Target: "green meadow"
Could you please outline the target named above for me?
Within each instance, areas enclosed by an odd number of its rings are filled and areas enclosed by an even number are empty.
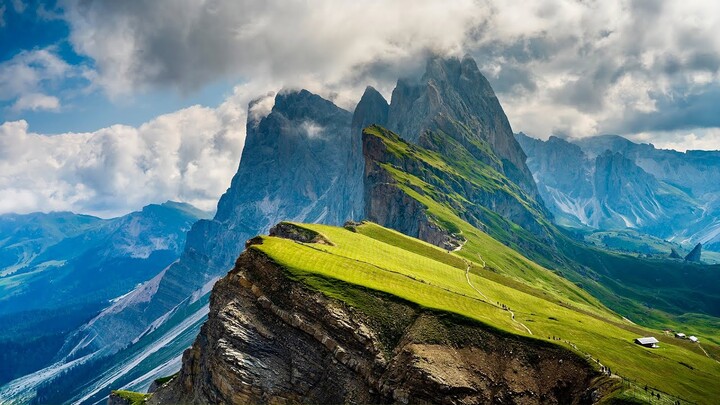
[[[720,396],[720,363],[708,357],[695,345],[664,335],[662,331],[644,328],[625,320],[605,307],[585,291],[465,223],[455,220],[467,242],[458,252],[450,252],[371,223],[365,223],[357,227],[355,232],[342,228],[320,225],[300,225],[327,237],[334,245],[307,244],[274,237],[263,237],[263,243],[249,247],[263,252],[285,269],[291,277],[334,298],[371,313],[377,309],[366,308],[349,293],[350,289],[359,287],[393,296],[422,308],[460,315],[488,328],[564,346],[582,356],[590,356],[613,370],[614,374],[634,381],[634,386],[617,395],[639,399],[637,387],[646,385],[662,392],[696,403],[709,403]],[[634,344],[633,339],[642,335],[656,337],[661,340],[659,349],[648,349]],[[705,341],[704,346],[714,353],[718,353],[718,347]]]

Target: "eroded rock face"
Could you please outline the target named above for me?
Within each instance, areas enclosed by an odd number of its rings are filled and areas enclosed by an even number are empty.
[[[499,229],[487,229],[485,223],[493,223],[494,219],[491,215],[497,214],[522,226],[534,234],[546,238],[548,231],[538,219],[542,208],[537,202],[534,211],[511,193],[499,188],[489,189],[477,185],[460,176],[444,171],[411,156],[398,155],[389,149],[382,138],[373,131],[379,131],[390,137],[397,136],[381,128],[375,127],[363,132],[363,148],[365,159],[365,192],[366,218],[371,221],[444,248],[451,250],[462,244],[462,236],[452,234],[429,218],[425,206],[406,193],[384,166],[389,165],[414,176],[426,182],[435,190],[431,197],[435,201],[451,206],[463,220],[482,230],[492,232]],[[449,197],[457,192],[472,204],[462,204]],[[498,227],[505,226],[504,231],[512,233],[510,222],[494,225]],[[427,190],[414,186],[409,186],[420,195],[426,194]],[[524,241],[517,239],[516,243],[522,244]],[[547,245],[552,245],[551,241],[547,239]],[[535,248],[528,245],[528,251]],[[398,138],[397,142],[405,142]],[[437,144],[442,139],[436,139]]]
[[[466,404],[495,403],[584,403],[603,394],[590,389],[597,376],[588,363],[566,350],[548,343],[490,332],[477,325],[434,315],[406,303],[358,289],[369,308],[382,308],[380,314],[370,315],[324,295],[286,277],[285,271],[264,254],[251,248],[240,256],[233,271],[214,286],[209,317],[194,345],[184,353],[182,369],[177,377],[162,387],[149,399],[151,404],[204,403],[225,404],[307,403],[414,403]]]
[[[461,245],[463,241],[458,237],[451,235],[448,231],[437,225],[429,218],[426,212],[426,207],[400,189],[392,176],[378,164],[378,159],[383,159],[387,151],[378,138],[370,137],[365,137],[365,148],[367,157],[365,167],[365,191],[366,213],[368,220],[396,230],[400,232],[420,239],[445,249],[452,250]]]

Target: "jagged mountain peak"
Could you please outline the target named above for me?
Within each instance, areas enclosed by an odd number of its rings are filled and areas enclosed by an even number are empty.
[[[444,58],[439,56],[430,57],[426,66],[426,71],[422,78],[422,82],[428,82],[432,80],[438,83],[450,85],[460,90],[469,86],[474,90],[484,97],[495,97],[495,94],[490,84],[481,72],[473,58],[469,55],[465,55],[462,59],[455,57]]]
[[[367,86],[363,94],[354,111],[352,123],[353,133],[359,136],[359,132],[365,127],[374,124],[384,125],[388,119],[389,105],[386,99],[372,86]]]
[[[281,113],[287,118],[291,120],[310,116],[319,121],[330,120],[335,116],[339,114],[345,114],[349,116],[350,113],[324,98],[305,89],[299,90],[285,90],[278,93],[275,98],[275,103],[272,112]]]
[[[537,190],[531,174],[526,165],[526,155],[514,137],[510,124],[490,84],[480,71],[472,58],[468,56],[462,59],[454,57],[449,58],[433,57],[429,59],[425,72],[420,79],[405,79],[399,80],[391,98],[387,127],[412,143],[420,143],[422,137],[429,131],[443,134],[452,138],[468,149],[475,159],[494,168],[505,175],[533,198],[537,197]]]

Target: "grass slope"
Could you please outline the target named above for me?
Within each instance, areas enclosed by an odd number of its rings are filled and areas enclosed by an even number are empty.
[[[462,250],[469,260],[477,260],[475,246],[487,243],[499,245],[493,238],[524,254],[590,293],[608,307],[638,323],[657,328],[672,328],[695,334],[701,334],[719,345],[720,312],[720,266],[706,266],[675,261],[635,257],[592,247],[578,241],[548,222],[539,208],[501,174],[472,158],[462,145],[437,133],[427,133],[423,144],[434,149],[430,150],[406,142],[397,135],[377,125],[364,129],[364,134],[380,139],[392,156],[386,162],[376,162],[397,181],[397,187],[409,196],[423,204],[429,217],[436,223],[452,233],[463,233],[464,237],[475,240]],[[484,187],[513,196],[535,219],[536,230],[544,230],[553,235],[542,240],[524,228],[472,201],[475,190]],[[539,278],[531,265],[515,266],[506,259],[502,264],[490,259],[489,267],[504,275],[545,290],[566,290],[567,282],[549,278],[545,273]],[[476,230],[484,229],[488,234]]]
[[[433,246],[370,223],[357,227],[357,233],[341,228],[319,225],[301,225],[326,236],[335,246],[302,243],[273,237],[263,237],[263,244],[249,247],[262,251],[287,270],[292,277],[328,295],[362,308],[362,303],[352,299],[348,286],[357,286],[392,295],[425,308],[458,314],[504,332],[524,335],[529,338],[550,341],[567,347],[581,355],[589,355],[622,376],[682,398],[699,403],[709,403],[720,394],[720,387],[716,382],[720,373],[720,364],[704,355],[697,347],[623,320],[584,292],[546,269],[534,264],[524,257],[476,230],[472,236],[465,228],[468,243],[458,253],[449,253]],[[635,345],[632,340],[640,335],[652,335],[661,339],[661,348],[653,350]],[[526,283],[522,276],[529,273],[542,279],[535,284]],[[505,266],[511,276],[496,272],[489,266]],[[509,307],[516,317],[513,322],[510,312],[503,309],[502,305]],[[483,255],[485,268],[477,255]]]

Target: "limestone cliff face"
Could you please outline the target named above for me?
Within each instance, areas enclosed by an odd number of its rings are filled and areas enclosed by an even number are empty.
[[[588,363],[567,350],[542,342],[486,330],[476,324],[430,313],[405,302],[358,289],[365,303],[392,315],[391,326],[336,299],[332,299],[289,278],[283,268],[263,253],[251,247],[239,257],[234,269],[214,286],[209,317],[192,347],[184,353],[182,368],[178,376],[157,390],[150,400],[150,404],[206,403],[221,404],[310,403],[336,404],[347,403],[477,404],[482,403],[588,403],[603,394],[591,388],[597,376]]]
[[[350,157],[347,163],[347,175],[345,179],[347,186],[342,193],[346,205],[343,211],[351,213],[349,219],[359,220],[364,218],[364,191],[363,187],[364,167],[364,161],[362,147],[362,130],[366,127],[374,124],[385,125],[388,119],[389,105],[383,96],[373,87],[368,86],[354,110],[351,127],[351,146]]]
[[[363,133],[363,148],[365,159],[364,200],[366,204],[365,208],[367,219],[374,222],[449,250],[453,250],[462,244],[462,238],[449,232],[436,224],[428,215],[425,206],[399,188],[397,182],[380,164],[384,162],[390,162],[403,165],[395,156],[390,153],[382,140],[368,133]]]

